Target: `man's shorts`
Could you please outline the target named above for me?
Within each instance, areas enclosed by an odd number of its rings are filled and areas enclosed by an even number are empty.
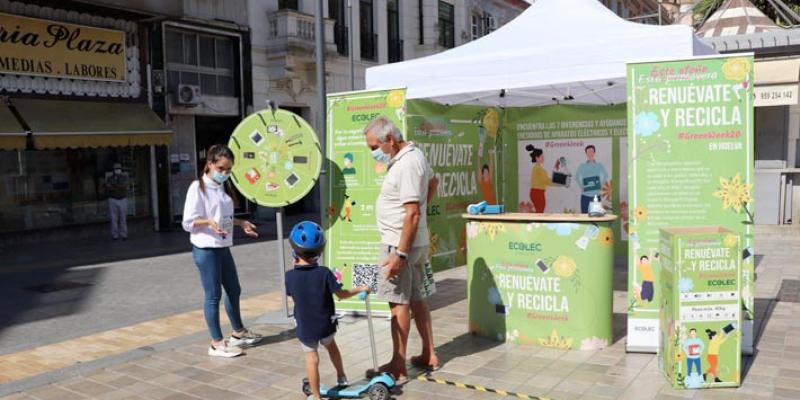
[[[315,343],[306,343],[300,340],[300,344],[303,351],[307,353],[312,352],[317,352],[320,344],[325,347],[329,345],[334,341],[335,333],[332,334],[322,339]]]
[[[389,256],[394,254],[396,247],[382,244],[379,258],[381,267],[378,285],[378,297],[391,303],[402,304],[408,304],[412,301],[417,301],[425,299],[422,288],[425,270],[425,266],[428,261],[428,247],[426,246],[412,248],[408,256],[406,265],[399,274],[390,279],[386,279],[388,272],[388,267],[385,265],[388,260]]]

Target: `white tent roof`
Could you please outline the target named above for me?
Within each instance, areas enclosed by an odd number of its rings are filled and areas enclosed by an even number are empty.
[[[477,104],[507,106],[537,106],[559,102],[573,104],[609,104],[626,102],[625,62],[652,59],[672,59],[717,53],[695,36],[690,27],[677,25],[663,26],[644,25],[623,20],[596,0],[538,0],[518,17],[489,35],[447,51],[423,58],[369,68],[366,74],[367,89],[402,87],[408,88],[408,98],[424,98],[447,104]]]

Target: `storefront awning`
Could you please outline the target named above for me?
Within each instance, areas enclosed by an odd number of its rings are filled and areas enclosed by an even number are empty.
[[[171,132],[152,110],[144,104],[30,99],[11,99],[12,104],[18,111],[33,133],[33,141],[35,149],[115,147],[130,146],[167,145],[171,142]]]
[[[0,150],[24,150],[26,146],[26,133],[8,107],[4,104],[0,104]]]
[[[766,61],[756,60],[754,68],[755,85],[768,85],[777,84],[796,83],[800,77],[800,59],[789,59],[785,60],[778,60]]]

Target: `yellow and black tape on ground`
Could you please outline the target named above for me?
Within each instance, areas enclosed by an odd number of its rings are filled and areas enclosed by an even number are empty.
[[[452,386],[460,388],[495,394],[505,397],[512,397],[521,399],[536,400],[552,400],[545,397],[534,396],[522,393],[513,392],[490,388],[479,385],[475,385],[438,379],[422,374],[415,379],[422,381]]]

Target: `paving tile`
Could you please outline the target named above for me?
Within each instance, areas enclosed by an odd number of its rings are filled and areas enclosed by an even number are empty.
[[[568,378],[567,378],[555,387],[550,393],[557,392],[565,392],[573,394],[577,394],[582,395],[586,393],[593,387],[593,383],[587,382],[574,381]]]
[[[72,383],[60,383],[61,386],[71,391],[79,393],[89,397],[94,397],[116,390],[113,386],[103,384],[87,379],[83,379]]]
[[[115,390],[117,391],[108,392],[91,398],[98,400],[120,400],[127,399],[135,395],[132,394],[124,390]]]
[[[42,400],[61,400],[84,399],[89,397],[52,385],[49,385],[31,390],[26,393],[29,394],[35,398]]]
[[[115,368],[111,369],[117,372],[141,380],[148,380],[159,376],[163,373],[157,370],[148,368],[135,364],[128,364]]]
[[[25,393],[17,393],[2,397],[2,400],[36,400],[35,398]]]
[[[210,399],[224,399],[238,395],[236,393],[222,389],[211,386],[209,385],[201,384],[193,387],[186,391],[187,394],[190,394],[198,397]]]
[[[435,338],[444,367],[432,375],[437,378],[562,400],[577,399],[630,399],[634,400],[695,398],[728,400],[749,399],[800,399],[800,364],[793,356],[800,353],[800,339],[789,336],[788,332],[800,327],[800,320],[792,317],[800,312],[800,305],[776,303],[761,338],[763,345],[754,357],[744,357],[742,362],[751,364],[740,388],[691,391],[672,390],[658,370],[656,357],[652,354],[626,354],[624,337],[605,349],[586,352],[499,343],[465,334],[467,303],[463,300],[464,268],[438,273],[437,278],[447,279],[448,287],[442,287],[431,303],[441,305],[433,312]],[[284,334],[285,339],[247,350],[247,356],[230,359],[209,358],[205,352],[207,341],[203,340],[106,369],[9,396],[2,400],[18,400],[30,398],[51,399],[93,398],[111,400],[146,398],[152,400],[227,399],[303,399],[299,385],[304,376],[303,355],[293,337]],[[337,338],[351,382],[372,365],[369,352],[363,350],[367,322],[362,318],[352,318],[342,323]],[[412,380],[398,390],[397,398],[429,400],[446,399],[495,399],[498,395],[427,382]],[[780,263],[793,263],[800,255],[800,248],[790,256],[761,262],[757,293],[775,293],[780,284],[780,273],[798,273]],[[384,319],[374,319],[380,361],[389,360],[391,349],[389,323]],[[323,350],[321,357],[320,372],[325,382],[332,381],[335,373]],[[625,313],[625,293],[618,290],[615,294],[615,312]],[[421,345],[413,327],[408,354],[417,354]],[[281,337],[282,329],[273,327],[255,327],[260,333]],[[98,346],[107,346],[115,337],[103,336],[96,339]],[[623,327],[625,319],[616,318],[614,326]],[[44,364],[31,364],[30,369],[45,368]],[[192,316],[202,323],[201,313]],[[153,329],[152,325],[145,324],[142,329]]]
[[[224,377],[224,375],[192,367],[186,367],[179,370],[174,371],[174,374],[186,378],[196,381],[201,382],[210,382]]]
[[[625,388],[623,387],[618,387],[601,383],[594,383],[588,391],[588,393],[593,394],[600,397],[611,398],[615,398],[619,396],[624,392]]]
[[[787,389],[779,387],[776,387],[773,392],[773,397],[777,399],[800,399],[800,390]]]
[[[581,398],[583,394],[577,393],[554,390],[549,392],[545,396],[553,399],[564,400],[577,400]]]
[[[177,393],[162,399],[165,400],[194,400],[199,399],[204,397],[197,397],[193,396],[183,393]]]

